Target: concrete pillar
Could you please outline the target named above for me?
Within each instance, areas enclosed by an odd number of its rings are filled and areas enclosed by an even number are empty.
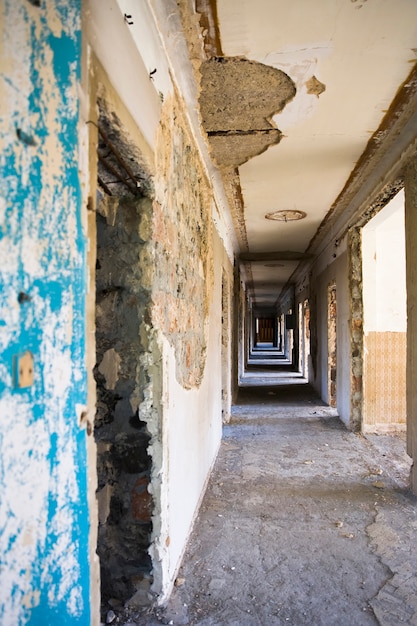
[[[411,489],[417,495],[417,466],[416,462],[417,452],[417,324],[417,156],[409,164],[406,170],[405,181],[405,226],[406,248],[406,277],[407,299],[407,419],[407,451],[413,460],[413,466],[411,472]]]

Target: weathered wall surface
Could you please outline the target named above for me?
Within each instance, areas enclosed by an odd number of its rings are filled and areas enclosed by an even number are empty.
[[[221,280],[217,314],[218,326],[213,344],[213,332],[209,331],[214,287],[212,209],[211,191],[194,142],[179,102],[173,96],[165,102],[157,144],[154,212],[153,217],[153,241],[155,248],[155,265],[152,320],[155,328],[160,331],[163,357],[163,369],[162,478],[159,498],[160,512],[159,531],[156,535],[153,550],[154,561],[160,561],[161,568],[158,592],[164,596],[172,583],[200,497],[220,439],[221,431],[221,379],[209,375],[208,360],[214,349],[216,356],[215,370],[217,374],[221,372],[221,322]]]
[[[161,430],[162,440],[161,480],[157,506],[160,512],[156,521],[152,552],[154,563],[160,562],[160,575],[154,589],[163,598],[170,589],[220,441],[222,418],[221,382],[222,272],[225,266],[231,278],[231,269],[222,244],[212,224],[213,199],[211,190],[180,102],[173,97],[166,100],[157,144],[153,235],[155,254],[152,321],[155,329],[159,331],[163,359],[162,418]]]
[[[2,296],[0,302],[0,475],[1,479],[0,522],[0,623],[5,624],[78,624],[85,626],[90,623],[90,582],[88,552],[89,520],[86,492],[86,432],[81,422],[86,393],[84,312],[85,276],[85,241],[81,227],[81,197],[78,173],[78,84],[80,76],[80,2],[76,0],[45,1],[41,3],[5,0],[0,5],[0,113],[0,280]],[[27,351],[33,355],[33,385],[18,387],[12,366],[17,356]]]
[[[214,271],[214,288],[212,293],[208,315],[209,327],[207,341],[206,366],[200,387],[188,390],[178,384],[175,375],[175,354],[165,338],[163,342],[164,364],[164,378],[163,399],[164,419],[162,424],[164,457],[162,493],[161,499],[164,509],[161,532],[155,547],[161,559],[162,570],[162,581],[161,598],[170,590],[178,567],[213,464],[220,444],[222,425],[221,379],[219,375],[221,371],[221,265],[216,261]],[[213,231],[215,252],[221,254],[222,250],[217,234]]]
[[[100,74],[98,92],[111,114],[115,113],[135,145],[151,162],[153,185],[149,230],[150,257],[137,258],[138,286],[147,281],[149,302],[135,322],[140,329],[140,340],[131,348],[139,352],[138,377],[146,373],[147,381],[139,381],[138,390],[145,383],[138,408],[140,418],[150,436],[147,453],[152,465],[142,469],[151,480],[145,493],[151,496],[152,530],[149,552],[152,560],[152,592],[161,600],[169,592],[220,441],[222,417],[222,271],[232,285],[231,245],[218,204],[214,205],[210,165],[202,161],[207,150],[199,136],[199,121],[195,115],[197,100],[190,102],[196,89],[189,87],[188,53],[184,57],[171,40],[162,53],[158,31],[172,25],[161,18],[162,7],[152,6],[161,19],[156,28],[150,10],[129,2],[89,0],[85,2],[86,40],[98,62],[92,72],[94,79]],[[128,424],[133,415],[119,414],[117,398],[110,424],[103,424],[99,434],[99,469],[104,479],[100,483],[100,523],[111,521],[112,497],[115,493],[111,483],[115,458],[111,459],[112,469],[107,477],[105,467],[106,455],[117,453],[117,426]],[[99,393],[119,395],[122,369],[117,337],[112,337],[110,343],[103,342],[98,352]],[[170,75],[181,89],[187,105],[175,94]],[[135,15],[131,26],[123,18],[123,11],[130,12]],[[131,516],[128,491],[124,500],[127,516]],[[175,49],[171,60],[164,57],[173,44]],[[111,565],[111,548],[102,556],[109,559],[108,572]],[[106,442],[106,432],[113,429],[112,440]],[[131,404],[127,393],[123,406],[128,409]],[[116,229],[123,234],[122,222]]]

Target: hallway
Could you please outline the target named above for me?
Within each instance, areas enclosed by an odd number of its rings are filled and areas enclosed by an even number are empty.
[[[416,509],[417,485],[417,4],[416,0],[140,0],[0,0],[0,181],[0,487],[0,626],[72,626],[186,624],[191,626],[417,624]]]
[[[405,491],[409,470],[403,439],[390,436],[363,436],[347,431],[330,408],[320,401],[309,386],[281,371],[263,375],[272,383],[267,386],[247,386],[240,389],[238,404],[234,407],[231,424],[226,426],[220,452],[169,604],[152,618],[131,611],[128,623],[215,626],[319,625],[328,626],[417,624],[417,579],[415,572],[417,549],[412,535],[417,525],[415,499]],[[286,384],[274,385],[285,375]],[[244,382],[253,383],[253,373]]]

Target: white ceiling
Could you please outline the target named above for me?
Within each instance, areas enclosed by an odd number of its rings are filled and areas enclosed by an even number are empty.
[[[296,84],[297,94],[281,113],[274,117],[274,123],[285,135],[281,142],[239,167],[244,204],[244,215],[250,252],[305,251],[316,230],[344,186],[371,136],[378,128],[397,91],[408,75],[417,56],[417,0],[238,0],[217,0],[218,23],[224,56],[241,56],[269,65],[286,72]],[[272,290],[271,282],[281,286],[294,270],[294,261],[284,263],[285,268],[269,267],[267,262],[251,265],[254,284],[267,283],[268,287],[256,291],[261,299]],[[265,219],[265,213],[281,209],[306,211],[307,217],[299,222],[276,222]],[[314,76],[325,85],[325,91],[318,96],[307,92],[306,82]]]

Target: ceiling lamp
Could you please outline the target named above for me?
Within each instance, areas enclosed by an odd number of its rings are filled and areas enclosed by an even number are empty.
[[[279,210],[265,214],[265,219],[288,222],[289,221],[295,221],[300,220],[306,217],[306,213],[304,211],[296,210]]]

